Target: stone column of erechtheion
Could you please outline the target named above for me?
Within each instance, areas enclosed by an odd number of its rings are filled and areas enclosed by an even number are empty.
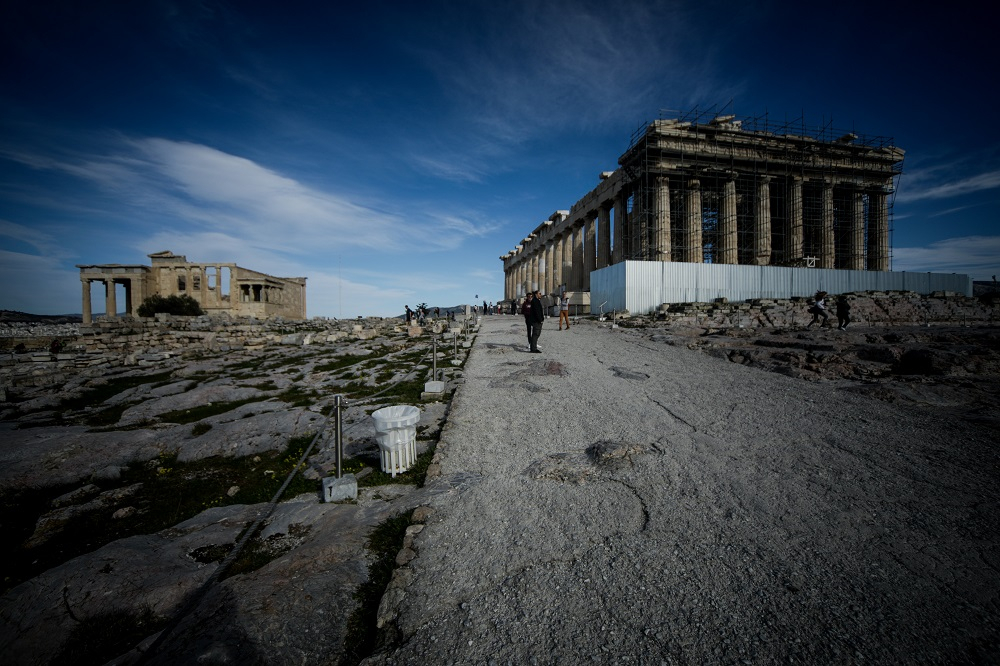
[[[682,261],[693,263],[702,263],[703,259],[702,244],[702,228],[703,224],[702,201],[699,179],[691,179],[688,183],[685,201],[685,211],[683,232],[684,242],[682,249]]]
[[[602,202],[598,209],[598,218],[596,268],[599,269],[609,266],[611,262],[611,206],[605,202]]]
[[[104,280],[106,295],[106,315],[109,317],[117,317],[117,308],[115,286],[114,278],[107,278]]]
[[[834,221],[833,187],[831,181],[825,181],[822,187],[821,214],[821,231],[819,268],[835,268]]]
[[[578,286],[579,290],[584,291],[590,291],[590,274],[595,270],[596,262],[596,218],[593,212],[589,212],[585,220],[581,233],[584,238],[583,246],[584,253],[583,257],[582,278]]]
[[[719,243],[718,262],[724,264],[738,264],[737,223],[737,201],[735,177],[726,180],[723,185],[723,190],[719,210]]]
[[[671,245],[670,198],[669,179],[664,176],[659,176],[656,181],[657,185],[655,194],[654,211],[654,245],[652,259],[658,261],[671,261]]]
[[[755,198],[754,235],[754,264],[765,266],[770,264],[772,250],[771,245],[771,219],[770,196],[770,176],[765,176],[758,179]]]
[[[887,195],[884,187],[869,191],[869,216],[867,269],[875,271],[889,271],[889,261],[888,250],[889,246],[888,237],[889,233],[888,225]]]
[[[786,241],[786,260],[791,265],[798,265],[804,257],[803,246],[804,242],[803,225],[803,183],[801,177],[792,177],[789,184],[788,223],[787,221],[788,231]]]
[[[864,252],[864,194],[862,190],[852,187],[849,193],[849,220],[848,224],[849,234],[849,244],[846,268],[853,270],[863,270],[865,261]]]
[[[81,279],[82,291],[82,304],[83,308],[82,313],[82,323],[89,326],[92,322],[91,284],[89,279]]]
[[[615,264],[619,263],[624,259],[623,246],[626,200],[623,192],[619,192],[614,199],[614,222],[613,241],[612,258],[611,263]]]

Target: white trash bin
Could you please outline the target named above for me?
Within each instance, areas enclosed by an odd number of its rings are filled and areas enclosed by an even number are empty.
[[[416,424],[420,418],[420,410],[416,406],[398,405],[379,409],[372,413],[372,417],[375,422],[376,438],[380,447],[382,471],[389,473],[394,477],[398,473],[406,472],[416,461],[415,441],[416,437]]]

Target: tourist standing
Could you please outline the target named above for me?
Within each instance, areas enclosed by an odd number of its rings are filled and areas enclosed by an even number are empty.
[[[532,330],[533,326],[531,318],[531,308],[532,294],[528,292],[521,306],[521,313],[524,317],[526,327],[529,350],[530,351],[532,343]]]
[[[567,331],[570,326],[568,314],[569,306],[569,299],[565,291],[560,298],[559,306],[560,310],[559,313],[559,330],[563,330],[562,327],[564,320]]]
[[[851,321],[850,312],[851,307],[845,295],[842,294],[838,296],[836,306],[836,312],[838,320],[838,326],[839,330],[845,330]]]
[[[405,304],[405,319],[408,326],[410,325],[413,317],[413,313],[409,306]]]
[[[542,325],[545,317],[540,292],[536,290],[533,295],[530,306],[531,334],[529,353],[541,353],[537,346],[537,342],[542,330]]]

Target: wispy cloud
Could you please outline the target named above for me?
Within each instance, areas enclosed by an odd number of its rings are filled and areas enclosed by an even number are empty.
[[[893,249],[893,269],[899,271],[957,273],[969,274],[975,279],[983,280],[1000,273],[1000,236],[970,236],[936,241],[925,247],[898,247]]]
[[[950,198],[1000,187],[1000,169],[983,173],[975,174],[944,181],[938,176],[936,171],[917,172],[910,174],[907,181],[917,181],[906,183],[897,196],[897,202],[910,203],[915,201]]]

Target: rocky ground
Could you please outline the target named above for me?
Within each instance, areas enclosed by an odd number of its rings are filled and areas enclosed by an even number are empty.
[[[417,477],[392,479],[376,470],[361,480],[357,503],[324,505],[318,498],[319,477],[330,475],[335,459],[328,416],[334,394],[346,394],[345,437],[348,472],[379,467],[370,411],[388,404],[419,404],[418,448],[428,464],[448,412],[448,402],[419,396],[429,369],[429,340],[386,330],[373,339],[218,354],[193,353],[163,360],[151,368],[82,369],[61,384],[9,391],[0,407],[0,493],[3,497],[4,559],[8,564],[0,607],[0,650],[6,664],[47,664],[73,653],[77,663],[135,662],[137,643],[148,649],[157,632],[214,573],[246,527],[267,511],[267,502],[317,433],[321,434],[300,475],[251,544],[255,559],[211,589],[181,628],[189,638],[161,647],[163,664],[198,657],[209,662],[355,661],[364,651],[343,645],[373,561],[369,538],[377,527],[426,503],[428,490]],[[675,325],[649,318],[632,318],[620,324],[648,338],[724,358],[734,363],[811,382],[832,382],[881,401],[920,404],[941,414],[1000,425],[1000,328],[989,326],[856,326],[848,329],[752,328]],[[461,384],[462,354],[443,347],[437,365],[448,368],[449,389]],[[124,637],[112,646],[87,647],[86,635],[116,632]],[[242,654],[239,646],[251,644],[268,651]]]
[[[430,338],[384,327],[373,339],[214,353],[194,349],[145,367],[81,368],[54,375],[58,384],[9,386],[0,409],[0,524],[4,529],[4,593],[0,601],[0,651],[6,664],[46,664],[72,656],[74,663],[104,663],[157,632],[216,571],[246,528],[269,510],[269,502],[310,444],[314,446],[268,519],[223,580],[199,606],[198,613],[233,614],[216,634],[180,641],[181,649],[212,653],[221,645],[238,645],[233,636],[252,637],[254,644],[273,645],[273,653],[255,657],[269,663],[308,660],[321,653],[336,662],[358,604],[354,593],[367,581],[374,556],[367,539],[380,524],[413,509],[448,406],[447,399],[421,395],[432,366]],[[415,404],[421,408],[417,447],[419,468],[394,478],[381,472],[371,412],[389,404]],[[320,478],[334,474],[336,466],[332,405],[336,394],[344,396],[344,471],[360,475],[358,501],[341,504],[321,503]],[[460,380],[465,348],[443,346],[436,361],[452,389]],[[161,648],[176,659],[177,641]]]

